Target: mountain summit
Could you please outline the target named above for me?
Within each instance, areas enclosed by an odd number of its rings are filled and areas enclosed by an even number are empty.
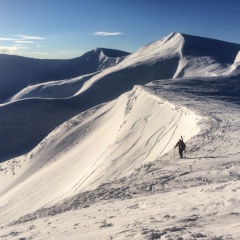
[[[240,50],[240,45],[223,41],[180,33],[172,33],[162,39],[145,46],[135,53],[129,56],[127,60],[129,64],[131,64],[130,59],[133,59],[145,65],[146,59],[149,64],[155,64],[161,60],[169,61],[171,59],[172,63],[170,69],[168,66],[167,68],[173,78],[183,77],[204,76],[214,76],[224,74],[228,69],[231,64],[233,64],[237,55]],[[161,74],[166,67],[162,65]],[[159,75],[159,79],[162,79],[161,75]]]

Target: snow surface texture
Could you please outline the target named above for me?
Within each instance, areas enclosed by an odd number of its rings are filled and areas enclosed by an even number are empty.
[[[115,66],[67,80],[44,82],[24,88],[0,106],[1,136],[1,150],[0,179],[2,183],[0,191],[0,239],[179,239],[240,239],[239,219],[240,187],[240,74],[238,69],[240,45],[176,33],[172,33],[165,38],[144,47],[127,57]],[[173,148],[182,134],[188,148],[183,159],[179,159],[178,150]],[[227,53],[221,51],[223,47],[228,47]],[[8,158],[11,154],[15,155],[13,159]],[[34,125],[30,133],[29,125]]]

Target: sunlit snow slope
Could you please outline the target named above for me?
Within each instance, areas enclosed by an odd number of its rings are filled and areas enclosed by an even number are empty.
[[[136,86],[131,92],[124,94],[116,100],[106,104],[97,106],[85,112],[78,115],[60,126],[49,135],[31,152],[24,156],[1,165],[5,174],[0,175],[6,184],[1,189],[1,204],[9,209],[8,204],[10,200],[13,209],[21,208],[17,214],[13,211],[6,215],[6,219],[12,219],[36,210],[41,207],[53,204],[80,191],[94,188],[105,181],[130,174],[134,169],[144,162],[152,161],[171,150],[181,134],[188,140],[199,131],[198,123],[199,117],[185,108],[177,108],[173,105],[156,97],[152,92],[146,91],[142,86]],[[9,164],[13,164],[13,169],[9,170]]]
[[[106,49],[100,51],[96,48],[90,55],[97,52],[91,60],[94,66],[91,71],[70,78],[48,79],[36,84],[35,80],[29,85],[28,81],[16,92],[8,97],[0,107],[0,180],[3,184],[0,189],[0,226],[4,226],[17,220],[21,223],[39,218],[39,211],[47,215],[55,215],[60,211],[71,210],[70,202],[81,193],[94,192],[97,188],[97,197],[102,195],[99,185],[107,192],[109,185],[124,187],[128,180],[131,197],[146,191],[170,192],[174,189],[186,190],[191,196],[190,188],[203,184],[228,182],[230,173],[232,182],[238,175],[238,164],[239,126],[239,55],[240,45],[177,33],[172,33],[167,37],[143,47],[134,54],[119,56],[119,52],[112,52]],[[188,145],[188,158],[176,162],[177,152],[172,151],[181,135]],[[199,216],[205,213],[205,206]],[[183,231],[188,227],[183,227],[178,231]],[[15,236],[11,233],[3,236]],[[136,235],[133,230],[131,237]]]

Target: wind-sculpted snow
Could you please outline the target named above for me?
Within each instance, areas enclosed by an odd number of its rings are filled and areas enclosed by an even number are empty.
[[[204,239],[215,240],[240,239],[239,225],[240,215],[239,209],[240,197],[239,191],[240,161],[239,157],[240,131],[240,100],[239,45],[176,33],[174,33],[142,48],[115,66],[76,78],[42,83],[24,88],[5,104],[0,105],[0,158],[5,161],[0,163],[0,180],[3,184],[0,190],[0,238],[5,239],[141,239]],[[178,150],[173,148],[182,134],[187,146],[183,159],[179,158]],[[102,49],[97,61],[105,61],[103,56],[115,57],[106,50]]]
[[[51,99],[58,98],[65,98],[73,96],[83,85],[85,82],[95,75],[99,73],[97,72],[94,73],[85,75],[76,78],[64,80],[55,81],[33,85],[25,88],[17,94],[9,99],[7,102],[15,101],[20,99],[31,98],[47,98]]]
[[[98,106],[78,115],[60,126],[42,141],[33,151],[17,160],[18,163],[24,170],[17,167],[14,170],[14,178],[9,170],[4,173],[10,178],[1,190],[6,203],[11,199],[19,199],[14,205],[14,208],[18,206],[28,211],[25,214],[44,206],[55,204],[60,200],[78,193],[81,191],[95,188],[100,184],[113,179],[127,176],[133,172],[133,169],[146,162],[152,161],[168,152],[175,144],[182,133],[186,141],[198,132],[199,128],[197,124],[199,117],[185,108],[177,108],[173,105],[161,100],[150,91],[146,91],[143,87],[137,86],[130,92],[123,95],[115,101],[102,105]],[[28,195],[27,200],[26,198],[20,199],[19,193]],[[31,208],[27,208],[32,201],[34,202]],[[34,191],[30,191],[33,189],[38,189],[38,194]],[[2,168],[7,168],[7,161]],[[51,181],[50,185],[47,183]]]

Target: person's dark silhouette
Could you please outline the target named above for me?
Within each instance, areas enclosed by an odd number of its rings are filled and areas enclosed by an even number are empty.
[[[186,146],[182,139],[179,139],[179,140],[175,146],[174,148],[178,147],[179,149],[179,153],[181,159],[183,156],[183,151],[184,151]]]

